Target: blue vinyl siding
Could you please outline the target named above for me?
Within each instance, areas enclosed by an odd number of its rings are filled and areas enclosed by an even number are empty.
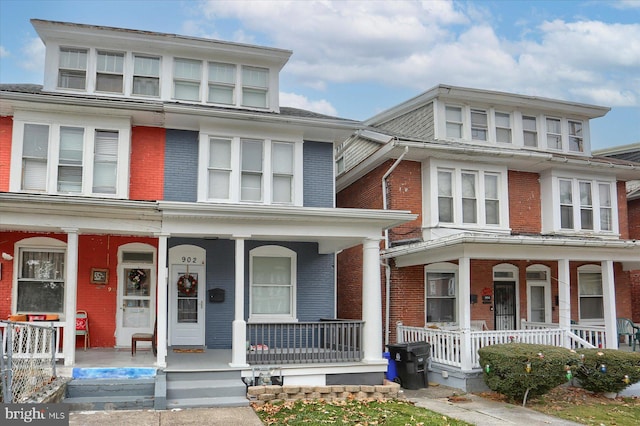
[[[166,134],[165,171],[164,172],[164,200],[170,201],[197,202],[198,145],[198,132],[167,129]]]
[[[305,141],[303,147],[303,163],[304,175],[303,192],[304,190],[303,205],[306,207],[334,207],[334,173],[333,144],[309,141]]]

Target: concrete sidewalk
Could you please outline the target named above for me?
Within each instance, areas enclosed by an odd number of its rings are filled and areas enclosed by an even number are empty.
[[[463,394],[460,390],[442,386],[432,386],[428,388],[416,390],[402,390],[402,395],[408,400],[414,402],[416,406],[425,408],[452,418],[465,421],[478,426],[516,425],[539,426],[546,425],[571,426],[580,424],[540,413],[534,410],[515,405],[494,401],[471,394]]]

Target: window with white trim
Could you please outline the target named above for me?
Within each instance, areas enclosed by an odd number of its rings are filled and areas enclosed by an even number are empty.
[[[132,94],[137,95],[153,97],[158,97],[160,94],[160,58],[158,57],[142,55],[134,55],[134,68],[133,75]]]
[[[274,141],[272,144],[272,157],[271,161],[272,167],[272,202],[279,204],[291,204],[293,200],[294,164],[294,144]]]
[[[560,228],[567,230],[578,230],[598,232],[605,231],[612,231],[613,227],[612,196],[613,190],[612,183],[581,179],[558,178],[559,196]]]
[[[225,63],[209,62],[208,67],[208,86],[209,90],[208,97],[208,102],[224,104],[235,104],[236,66],[237,65]]]
[[[241,139],[241,187],[240,200],[257,202],[262,201],[263,163],[263,152],[264,144],[263,140]]]
[[[446,106],[445,109],[446,131],[446,136],[449,138],[455,138],[459,139],[462,138],[463,132],[463,123],[462,108],[455,106]]]
[[[242,105],[252,107],[264,108],[268,107],[267,97],[269,84],[269,70],[266,68],[261,68],[250,66],[242,66]]]
[[[445,272],[427,271],[425,280],[426,288],[425,294],[426,296],[425,304],[426,310],[426,323],[439,322],[453,322],[457,321],[456,306],[457,289],[455,272]]]
[[[91,124],[91,120],[73,116],[66,122],[59,118],[37,113],[33,114],[29,113],[23,117],[38,117],[37,121],[16,116],[14,120],[12,164],[10,176],[10,190],[56,194],[114,196],[126,197],[128,186],[127,176],[128,158],[122,158],[128,153],[130,128],[127,120],[101,120]],[[98,127],[100,123],[108,125]]]
[[[584,152],[583,135],[583,123],[580,121],[568,120],[569,132],[569,150],[576,152]]]
[[[502,112],[495,112],[495,122],[496,142],[501,143],[512,143],[511,118],[511,114]]]
[[[19,248],[19,254],[16,296],[16,313],[60,314],[64,313],[65,275],[65,249],[37,248]]]
[[[88,52],[87,49],[61,47],[59,51],[58,87],[60,88],[85,90],[86,85],[87,56]]]
[[[123,78],[124,54],[104,51],[97,51],[96,76],[96,91],[102,92],[123,93]]]
[[[202,62],[197,60],[176,58],[174,61],[174,98],[179,100],[200,101],[200,84],[202,76]]]
[[[557,150],[562,150],[562,142],[561,121],[560,119],[546,117],[547,148]]]
[[[486,110],[471,109],[471,139],[476,140],[487,141],[488,127],[487,114]]]
[[[601,267],[594,265],[585,265],[578,268],[579,315],[581,320],[604,320],[604,303]]]
[[[537,147],[538,143],[537,120],[535,116],[530,116],[522,115],[523,138],[523,142],[524,146],[531,147]]]
[[[210,148],[209,153],[208,178],[208,198],[213,199],[230,199],[231,169],[231,139],[227,139],[211,137],[209,141]]]
[[[503,209],[506,204],[504,190],[505,184],[505,173],[491,170],[470,170],[458,168],[438,167],[434,177],[436,181],[434,191],[437,195],[437,213],[438,222],[442,224],[476,225],[483,226],[505,226]]]
[[[296,284],[297,254],[292,250],[280,246],[268,245],[250,250],[250,321],[296,321]]]

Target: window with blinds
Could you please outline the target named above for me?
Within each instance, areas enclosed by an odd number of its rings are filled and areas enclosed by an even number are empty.
[[[29,124],[25,124],[24,129],[22,163],[22,189],[32,191],[46,191],[48,162],[49,130],[49,125]]]
[[[58,167],[58,177],[57,188],[59,192],[82,192],[83,160],[84,128],[66,127],[60,127],[60,134],[59,158]]]
[[[117,159],[118,145],[118,132],[114,131],[96,130],[95,134],[93,188],[93,193],[115,194],[117,182],[117,167],[118,163]]]
[[[85,90],[86,84],[87,54],[88,53],[86,49],[69,48],[60,48],[59,57],[58,87],[62,88],[77,89]]]
[[[266,108],[267,106],[267,100],[269,73],[268,69],[246,66],[242,66],[242,105],[251,107]]]

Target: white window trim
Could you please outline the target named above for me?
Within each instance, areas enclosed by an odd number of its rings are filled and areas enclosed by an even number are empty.
[[[128,198],[131,126],[129,120],[109,117],[98,118],[91,116],[53,114],[45,113],[16,111],[13,123],[10,181],[10,192],[31,193],[61,194],[72,196],[98,196],[106,198]],[[49,142],[48,146],[46,188],[45,192],[24,190],[21,188],[22,178],[22,161],[24,128],[24,124],[40,124],[49,126]],[[83,175],[83,188],[81,192],[58,192],[57,185],[60,136],[60,127],[76,127],[84,129]],[[115,194],[93,193],[92,188],[94,165],[94,146],[96,130],[117,131],[119,136],[118,145],[118,160],[116,190]]]
[[[208,70],[203,70],[203,67],[206,67],[206,62],[203,63],[202,59],[197,59],[181,57],[173,57],[172,66],[172,92],[172,99],[181,102],[203,103],[203,82],[208,83],[205,79],[208,73]],[[192,79],[176,76],[176,61],[181,61],[198,62],[200,65],[200,74],[199,79]],[[197,100],[177,98],[175,93],[176,83],[181,83],[198,84],[198,98]]]
[[[249,314],[248,323],[290,322],[298,322],[296,305],[297,303],[297,253],[294,251],[285,247],[273,245],[265,245],[250,250],[249,255]],[[253,302],[252,298],[253,276],[253,257],[287,257],[291,259],[291,315],[259,314],[252,314],[252,306]]]
[[[541,175],[542,228],[544,233],[552,233],[570,235],[597,235],[605,237],[619,238],[619,226],[617,198],[617,186],[615,177],[610,177],[581,174],[568,175],[557,170]],[[559,180],[567,180],[572,181],[573,229],[561,228]],[[581,182],[591,182],[593,218],[593,229],[581,230],[579,183]],[[611,230],[600,230],[600,213],[599,184],[609,184],[611,191]]]
[[[577,295],[578,301],[578,313],[579,323],[582,325],[604,325],[604,318],[598,319],[600,318],[583,319],[582,316],[580,300],[582,296],[580,294],[580,273],[600,273],[602,277],[602,270],[601,266],[592,264],[588,265],[578,266],[576,276],[578,283]],[[602,292],[601,297],[604,304],[604,287],[601,279],[601,288]]]
[[[299,139],[293,139],[289,136],[282,135],[266,138],[257,134],[250,134],[241,136],[233,135],[228,132],[210,131],[203,130],[200,134],[199,141],[199,151],[198,194],[198,202],[233,203],[271,205],[282,205],[303,206],[303,141]],[[240,196],[241,172],[240,155],[241,139],[263,140],[262,201],[241,201]],[[212,138],[231,139],[231,165],[229,199],[209,199],[208,194],[208,174],[210,145],[208,140]],[[293,143],[294,153],[293,198],[291,203],[272,203],[272,178],[273,174],[271,161],[272,155],[271,147],[273,142]]]
[[[536,264],[537,265],[531,265],[526,268],[526,272],[537,272],[542,271],[546,273],[546,280],[532,280],[526,279],[527,303],[527,318],[530,322],[532,317],[531,310],[531,287],[535,286],[544,287],[545,293],[545,322],[549,324],[552,320],[552,308],[551,285],[550,281],[551,275],[551,270],[548,266]]]
[[[506,167],[489,167],[471,164],[436,160],[430,159],[423,169],[423,187],[426,195],[423,199],[423,210],[425,214],[423,220],[423,226],[429,228],[457,228],[490,230],[494,232],[509,232],[509,209],[508,186],[508,175]],[[453,172],[453,179],[454,219],[453,223],[439,222],[438,199],[438,170],[448,170]],[[477,223],[463,223],[462,212],[461,175],[465,171],[476,173],[477,177],[476,197],[477,205]],[[485,174],[498,175],[498,186],[500,211],[499,216],[499,224],[486,224],[485,197]]]
[[[520,314],[520,288],[519,281],[520,283],[519,268],[511,263],[500,263],[502,264],[495,265],[492,270],[492,291],[495,282],[515,282],[515,325],[516,329],[519,329],[521,325]],[[512,274],[512,277],[495,277],[495,272],[508,272]],[[495,300],[493,302],[495,305]]]
[[[65,272],[64,281],[66,293],[69,273],[67,266],[67,244],[60,240],[48,237],[33,237],[26,238],[15,243],[14,248],[15,255],[12,282],[12,294],[11,313],[17,313],[18,283],[18,278],[20,266],[20,260],[19,255],[23,249],[61,252],[65,252]],[[64,320],[64,315],[66,303],[66,294],[63,296],[63,312],[59,313],[55,312],[49,312],[52,314],[61,314],[59,319]],[[45,312],[36,312],[45,314]]]
[[[434,324],[444,326],[452,326],[457,324],[459,319],[458,304],[458,299],[460,296],[459,270],[458,265],[445,262],[441,262],[425,265],[423,278],[424,282],[424,310],[423,312],[425,324]],[[454,322],[427,322],[427,314],[428,284],[427,277],[428,273],[453,273],[455,282],[454,313]]]

